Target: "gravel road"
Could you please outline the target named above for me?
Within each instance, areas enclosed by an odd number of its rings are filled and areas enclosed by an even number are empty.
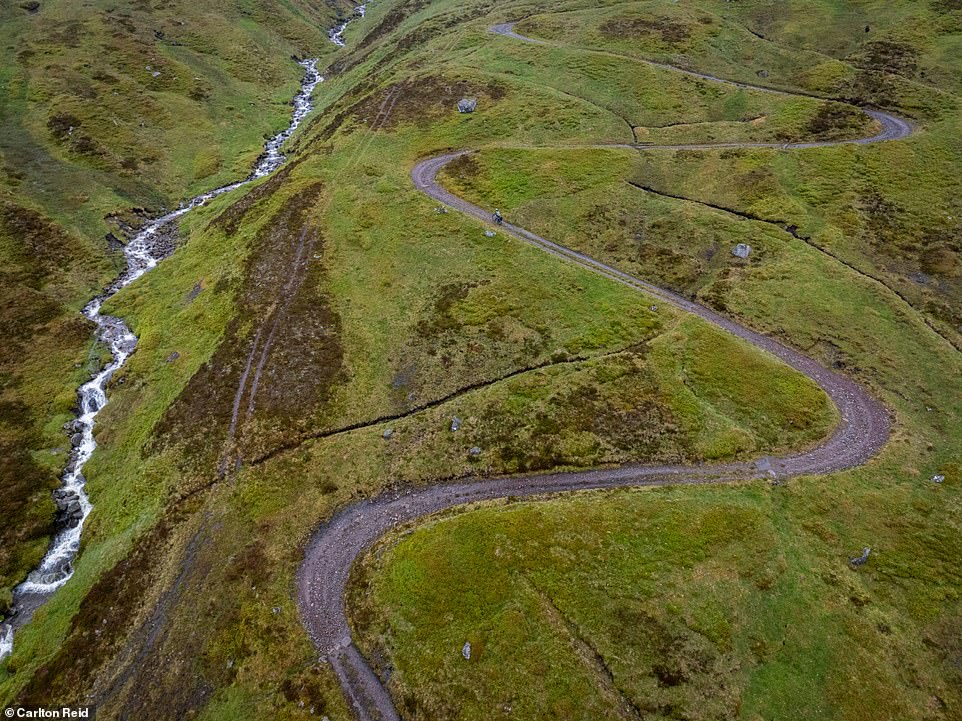
[[[576,491],[662,485],[711,483],[829,473],[865,464],[885,443],[889,435],[889,415],[883,406],[856,383],[769,337],[756,332],[687,299],[515,225],[505,222],[498,230],[703,319],[769,353],[815,381],[838,407],[841,420],[833,434],[823,444],[804,452],[746,462],[693,466],[655,466],[633,465],[587,471],[473,479],[390,492],[343,508],[317,530],[308,545],[297,579],[298,602],[302,621],[324,660],[330,662],[353,709],[361,721],[400,721],[389,693],[354,645],[343,602],[349,574],[355,559],[391,528],[456,506],[507,497],[528,497]],[[453,160],[472,151],[466,150],[433,157],[418,164],[410,174],[416,187],[435,200],[486,223],[492,223],[491,212],[445,191],[436,181],[438,171]],[[660,146],[616,146],[643,149],[657,148],[772,147],[794,149],[849,143],[864,144],[905,138],[914,130],[907,121],[882,111],[865,110],[881,124],[881,131],[871,137],[833,142]],[[784,94],[789,92],[735,82],[655,63],[650,64],[718,82]],[[513,23],[492,27],[493,33],[523,41],[541,43],[513,32]]]

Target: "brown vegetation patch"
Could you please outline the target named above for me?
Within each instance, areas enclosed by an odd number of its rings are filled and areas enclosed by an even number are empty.
[[[826,103],[821,106],[818,111],[808,122],[804,136],[811,139],[822,139],[838,137],[854,131],[861,127],[864,117],[863,111],[851,106],[835,103]]]
[[[676,424],[669,408],[661,403],[641,360],[648,348],[642,344],[631,351],[609,359],[573,385],[549,396],[542,407],[531,416],[521,419],[504,417],[499,408],[493,408],[481,418],[478,445],[495,450],[508,472],[542,471],[563,466],[626,461],[630,458],[643,457],[650,460],[678,462],[690,456],[689,444]],[[581,439],[575,452],[566,446],[566,440],[577,436]]]
[[[462,79],[449,79],[442,76],[425,76],[404,81],[372,94],[353,107],[352,113],[356,119],[374,129],[390,129],[406,123],[416,124],[423,127],[440,118],[457,114],[456,102],[465,97],[479,97],[479,107],[483,109],[486,101],[498,101],[506,95],[506,87],[494,80],[485,84]]]
[[[646,654],[652,661],[647,670],[650,681],[639,682],[644,692],[635,701],[643,713],[666,718],[688,718],[715,719],[732,718],[738,715],[739,699],[732,685],[733,672],[737,666],[730,649],[719,648],[712,640],[677,620],[663,620],[630,602],[618,601],[612,609],[613,615],[621,621],[625,629],[632,629],[630,640],[625,641],[633,646],[648,650]],[[636,672],[644,674],[646,670],[643,664]],[[693,699],[702,706],[692,709]]]
[[[869,241],[881,252],[897,253],[900,241],[903,237],[901,217],[904,213],[903,209],[874,191],[859,198],[858,206],[864,219],[869,236]]]
[[[459,156],[444,167],[444,173],[451,178],[461,184],[470,186],[472,182],[478,175],[480,171],[480,167],[474,156],[469,154],[465,154]]]
[[[405,20],[428,5],[429,0],[405,0],[391,9],[384,17],[358,44],[358,48],[363,48],[374,43],[395,29]]]
[[[920,266],[923,272],[927,274],[945,277],[953,277],[957,275],[960,266],[959,249],[954,250],[944,246],[927,248],[921,255]]]
[[[912,77],[916,74],[918,67],[918,50],[909,44],[890,40],[879,40],[865,44],[857,53],[850,56],[850,61],[858,67],[868,70]]]
[[[230,235],[234,234],[239,226],[248,217],[249,211],[263,201],[270,198],[281,188],[293,169],[300,164],[302,159],[298,158],[287,163],[262,183],[252,188],[240,199],[228,207],[212,221],[212,225],[223,228],[226,234]]]
[[[247,421],[265,426],[249,436],[257,438],[258,448],[289,440],[290,435],[320,421],[324,404],[334,384],[342,377],[343,349],[340,343],[340,321],[323,292],[324,267],[321,256],[322,247],[307,217],[323,189],[319,183],[295,192],[258,232],[235,303],[237,311],[212,359],[197,372],[157,426],[155,435],[163,445],[181,444],[183,463],[207,475],[223,448],[238,398],[237,427],[242,429]]]
[[[690,38],[691,32],[689,26],[666,17],[652,19],[633,17],[623,17],[609,20],[600,27],[601,33],[610,38],[625,39],[644,37],[656,37],[662,42],[669,45],[682,43]]]
[[[441,286],[437,297],[433,303],[428,314],[417,323],[416,331],[423,340],[436,341],[444,332],[458,329],[461,324],[454,316],[452,311],[458,302],[466,299],[471,289],[477,286],[477,283],[469,282],[449,283]]]
[[[18,282],[39,290],[50,276],[67,270],[76,260],[79,253],[78,243],[61,228],[34,210],[7,202],[0,201],[0,242],[3,248],[5,282]]]

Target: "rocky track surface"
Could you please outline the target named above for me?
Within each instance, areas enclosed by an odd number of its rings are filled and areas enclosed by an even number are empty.
[[[353,643],[344,600],[350,570],[356,558],[390,529],[450,508],[476,502],[590,490],[663,485],[712,483],[830,473],[858,466],[869,460],[885,443],[889,435],[889,417],[885,408],[857,384],[793,349],[698,304],[508,222],[498,229],[555,255],[699,317],[773,355],[816,382],[838,407],[841,422],[825,442],[807,451],[746,462],[693,466],[654,466],[634,465],[578,472],[481,478],[391,492],[343,508],[313,534],[297,579],[298,604],[303,621],[323,660],[330,662],[357,717],[362,721],[400,721],[389,693]],[[879,110],[864,110],[881,124],[881,131],[873,136],[842,141],[781,144],[753,143],[664,146],[623,145],[614,147],[700,149],[723,147],[769,147],[799,149],[852,143],[863,144],[903,139],[914,130],[907,121]],[[486,223],[492,223],[491,212],[449,193],[436,182],[437,173],[449,162],[472,151],[466,150],[437,156],[419,163],[410,174],[416,187],[435,200]],[[788,95],[787,91],[740,83],[656,63],[650,64],[717,82]],[[491,32],[521,41],[543,43],[514,33],[513,23],[494,26]]]

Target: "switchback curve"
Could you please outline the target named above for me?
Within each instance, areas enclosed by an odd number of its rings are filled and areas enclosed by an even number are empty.
[[[348,700],[360,721],[401,721],[388,692],[353,643],[344,600],[350,570],[356,558],[390,529],[456,506],[497,499],[530,497],[574,491],[680,484],[700,484],[830,473],[859,466],[875,455],[888,439],[890,427],[887,409],[857,384],[797,351],[694,302],[515,225],[505,222],[498,229],[516,238],[703,319],[773,355],[816,382],[838,407],[841,422],[825,442],[807,451],[753,461],[694,466],[672,465],[655,466],[633,465],[585,471],[469,479],[465,481],[391,491],[343,508],[313,533],[297,576],[297,600],[302,620],[322,659],[331,663]],[[416,165],[411,174],[415,187],[437,201],[488,224],[491,220],[490,212],[448,192],[437,183],[437,174],[446,164],[472,151],[464,150],[427,159]],[[881,124],[881,131],[873,136],[848,140],[783,144],[743,143],[716,145],[645,146],[620,147],[698,149],[725,147],[772,147],[794,149],[853,143],[862,144],[902,139],[914,132],[910,123],[891,114],[875,110],[865,110]],[[652,62],[652,64],[709,80],[788,95],[785,91],[739,83]],[[541,42],[514,33],[512,23],[491,28],[497,34],[529,42]]]

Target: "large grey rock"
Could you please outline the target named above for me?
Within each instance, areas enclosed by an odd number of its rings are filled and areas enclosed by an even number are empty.
[[[462,655],[466,660],[470,660],[471,656],[471,645],[469,641],[466,641],[461,651]]]
[[[389,440],[393,437],[394,433],[393,429],[388,428],[383,432],[382,436],[384,440]]]
[[[732,255],[739,258],[744,259],[748,258],[752,250],[751,246],[747,244],[739,243],[732,251]]]
[[[461,419],[455,416],[452,419],[450,426],[450,430],[453,432],[458,431],[462,423]]]
[[[80,420],[76,418],[72,420],[67,422],[63,426],[64,430],[71,434],[80,432],[83,428],[83,424]]]
[[[871,550],[869,547],[864,547],[862,554],[858,557],[850,559],[850,563],[854,566],[860,566],[866,563],[869,557]]]
[[[477,98],[464,98],[458,101],[457,108],[460,113],[472,113],[476,110],[477,104]]]

